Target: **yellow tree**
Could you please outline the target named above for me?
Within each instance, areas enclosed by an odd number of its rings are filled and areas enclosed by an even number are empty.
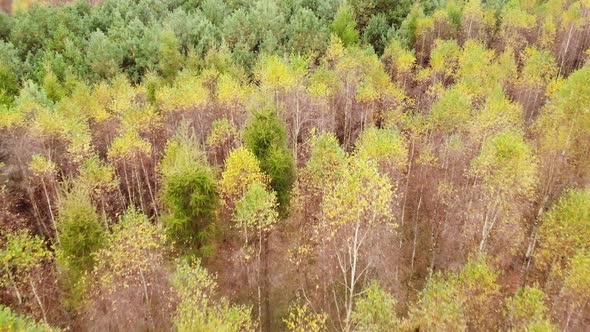
[[[355,300],[361,291],[358,286],[373,263],[367,255],[367,246],[379,230],[389,232],[393,231],[392,216],[392,209],[394,197],[394,189],[388,178],[381,175],[373,162],[361,159],[352,159],[343,171],[342,176],[339,180],[331,184],[322,204],[322,219],[319,225],[319,233],[325,243],[324,247],[329,249],[336,260],[336,272],[339,276],[333,287],[339,288],[340,283],[343,287],[337,293],[341,293],[341,298],[335,298],[335,306],[341,309],[344,316],[339,320],[344,330],[350,331],[352,327],[352,316]]]
[[[480,154],[472,161],[470,171],[471,175],[480,180],[486,203],[482,218],[481,238],[479,250],[484,251],[489,238],[496,223],[500,220],[505,223],[512,221],[518,221],[520,217],[518,210],[518,200],[528,201],[533,197],[537,184],[537,161],[531,149],[525,142],[522,134],[508,130],[495,135],[486,140]]]
[[[225,168],[221,175],[221,179],[219,182],[220,195],[224,203],[232,210],[237,203],[243,196],[251,184],[256,183],[262,183],[267,184],[269,180],[267,176],[262,173],[259,162],[255,155],[249,150],[243,147],[239,147],[231,151],[225,162]]]

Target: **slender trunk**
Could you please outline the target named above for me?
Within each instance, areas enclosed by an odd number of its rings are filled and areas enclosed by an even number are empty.
[[[570,42],[572,33],[573,31],[573,23],[570,27],[568,34],[568,37],[566,43],[565,49],[563,53],[562,59],[557,77],[560,77],[567,54],[569,47]]]
[[[414,229],[413,248],[411,260],[411,268],[412,274],[414,271],[414,265],[416,250],[417,239],[418,227],[418,220],[420,209],[422,202],[422,193],[421,193],[418,204],[415,218],[414,219]]]
[[[149,193],[156,216],[158,216],[159,215],[157,207],[157,202],[150,183],[150,179],[143,161],[143,158],[140,158],[141,165],[146,181]]]
[[[353,308],[354,296],[354,292],[356,284],[356,274],[358,257],[359,245],[359,233],[360,223],[357,217],[353,240],[351,268],[351,273],[348,292],[349,292],[346,311],[346,331],[350,331],[351,327],[351,317]]]
[[[33,283],[31,278],[29,281],[32,291],[37,302],[42,312],[43,318],[44,321],[47,322],[47,319],[45,309],[39,296],[38,295],[36,288]]]
[[[12,275],[9,271],[9,276],[10,282],[15,291],[17,298],[19,304],[22,304],[22,296],[20,291],[12,276]]]
[[[262,236],[261,227],[259,227],[258,234],[258,250],[256,259],[257,271],[257,287],[258,317],[258,321],[261,322],[260,327],[260,332],[265,331],[264,328],[266,328],[266,324],[262,324],[262,305],[261,282],[261,262],[262,240]]]
[[[403,200],[401,216],[400,221],[401,225],[399,233],[400,238],[399,245],[401,250],[403,243],[403,231],[405,212],[408,196],[409,184],[411,176],[412,166],[414,156],[415,148],[415,140],[416,139],[412,138],[411,145],[411,149],[410,156],[408,164],[408,171],[407,173],[404,194],[404,200]]]
[[[263,276],[264,298],[264,307],[265,317],[264,321],[265,325],[265,331],[271,331],[271,320],[270,297],[270,288],[269,275],[268,244],[268,234],[263,233],[263,243],[262,241],[263,249]]]
[[[55,217],[53,213],[53,210],[51,202],[45,181],[42,176],[41,179],[42,185],[44,192],[45,196],[48,206],[48,208],[51,220],[55,230],[56,240],[57,243],[59,243],[59,237],[58,230]]]

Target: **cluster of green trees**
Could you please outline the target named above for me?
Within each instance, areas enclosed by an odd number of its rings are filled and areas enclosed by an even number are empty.
[[[13,1],[13,13],[0,16],[0,330],[50,331],[56,329],[115,331],[125,330],[232,331],[413,331],[417,330],[524,331],[584,330],[590,326],[590,10],[588,0],[419,2],[382,0],[271,0],[107,1],[92,4],[82,1],[58,5]]]

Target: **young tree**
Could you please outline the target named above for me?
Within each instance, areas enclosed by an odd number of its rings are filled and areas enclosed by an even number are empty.
[[[419,299],[416,305],[411,307],[408,325],[416,329],[455,331],[463,331],[467,330],[467,322],[464,314],[465,306],[465,299],[461,293],[456,281],[452,279],[448,279],[440,274],[436,274],[428,280],[423,290],[420,292]]]
[[[487,139],[479,156],[475,158],[471,164],[471,174],[482,181],[482,188],[487,201],[483,219],[479,251],[485,251],[486,244],[497,221],[509,222],[514,219],[518,220],[518,215],[514,218],[515,201],[521,199],[525,201],[532,198],[537,182],[537,161],[530,148],[524,141],[522,134],[512,131],[505,131]]]
[[[74,182],[69,185],[65,184],[59,200],[58,229],[61,238],[56,248],[56,257],[58,266],[63,272],[63,282],[70,292],[69,296],[74,306],[78,304],[84,292],[86,283],[86,274],[92,270],[97,261],[96,254],[105,244],[105,232],[95,208],[92,204],[88,191],[78,183]]]
[[[192,250],[200,250],[204,254],[210,254],[209,240],[213,228],[218,200],[217,193],[217,186],[213,172],[206,163],[206,159],[193,136],[181,131],[176,137],[170,140],[166,147],[164,156],[160,165],[160,169],[162,176],[162,200],[168,210],[168,214],[164,218],[167,233],[171,240],[180,248]]]
[[[355,154],[358,158],[373,161],[379,166],[379,170],[384,174],[388,174],[392,180],[399,179],[407,168],[408,160],[408,151],[405,140],[400,133],[393,129],[378,129],[373,126],[363,131],[356,143]]]
[[[279,211],[283,217],[288,211],[290,197],[291,187],[295,179],[295,171],[294,162],[287,145],[287,139],[285,127],[281,120],[277,116],[275,111],[271,110],[257,112],[253,114],[243,133],[244,144],[256,157],[260,162],[260,167],[263,172],[270,177],[270,186],[276,192],[279,206]]]
[[[367,253],[367,244],[379,231],[391,232],[393,227],[392,220],[392,209],[394,197],[394,189],[388,179],[379,173],[376,166],[373,162],[360,159],[351,159],[348,167],[343,170],[342,177],[336,182],[331,184],[322,204],[322,219],[318,227],[325,247],[337,261],[336,269],[339,276],[337,280],[344,286],[342,299],[335,299],[337,308],[341,303],[344,316],[340,322],[345,330],[350,331],[352,327],[352,316],[355,300],[361,292],[358,288],[360,281],[366,277],[366,273],[373,263]]]
[[[1,326],[9,331],[15,331],[56,332],[60,331],[59,329],[50,327],[45,323],[40,322],[36,322],[30,318],[25,316],[15,314],[9,307],[2,305],[0,308],[0,326]]]
[[[290,304],[288,316],[282,319],[286,326],[288,332],[320,332],[327,331],[327,326],[326,322],[328,317],[325,313],[319,312],[319,313],[311,311],[309,305],[305,304],[302,305],[297,303]]]
[[[396,315],[395,308],[397,302],[393,296],[379,286],[378,282],[373,282],[365,289],[365,293],[355,301],[355,308],[352,315],[353,327],[352,331],[365,332],[373,331],[376,332],[396,331],[401,330],[400,321]]]
[[[351,46],[357,44],[359,40],[359,33],[356,27],[356,22],[353,17],[353,13],[351,8],[346,5],[341,5],[337,12],[331,25],[331,31],[338,36],[343,43],[345,47]]]
[[[25,229],[19,232],[6,234],[5,243],[4,247],[0,251],[0,286],[13,288],[19,304],[23,304],[23,290],[30,289],[41,312],[43,320],[47,322],[46,308],[40,296],[39,290],[41,269],[44,263],[51,258],[52,254],[47,248],[43,240],[36,236],[31,236]]]
[[[550,277],[561,279],[570,264],[570,260],[575,254],[577,250],[585,250],[590,249],[590,245],[587,240],[590,235],[590,223],[588,223],[590,216],[590,190],[586,189],[566,191],[550,210],[543,215],[537,236],[538,247],[534,255],[536,266],[542,270],[551,272]]]
[[[174,79],[175,75],[179,72],[183,65],[183,58],[179,50],[179,43],[174,31],[165,28],[160,34],[160,56],[159,65],[160,71],[164,78],[170,81]]]
[[[545,331],[555,331],[556,327],[551,322],[548,316],[548,309],[546,303],[547,297],[543,291],[535,286],[531,287],[527,286],[523,288],[519,288],[514,296],[506,299],[506,327],[512,331],[532,331],[536,330]]]
[[[574,257],[572,257],[569,270],[565,277],[564,283],[565,289],[565,293],[571,297],[567,302],[569,302],[567,306],[567,317],[563,329],[568,330],[573,318],[574,318],[573,330],[577,327],[585,323],[579,324],[574,317],[575,314],[582,316],[583,320],[585,316],[584,311],[590,301],[590,251],[583,249],[578,249]]]
[[[36,154],[32,156],[32,160],[29,165],[29,169],[32,173],[35,180],[40,180],[41,182],[45,199],[51,220],[55,231],[56,241],[59,241],[58,229],[55,216],[54,215],[54,205],[51,201],[55,200],[54,196],[56,195],[57,171],[58,171],[57,166],[55,163],[41,155]]]
[[[175,274],[172,279],[172,285],[179,301],[173,317],[174,329],[180,332],[199,331],[255,331],[257,323],[250,318],[251,308],[246,306],[230,305],[227,299],[223,298],[216,300],[217,284],[214,276],[201,266],[200,261],[191,261],[183,260],[177,263]]]
[[[221,179],[219,183],[219,187],[220,195],[224,203],[232,210],[237,203],[243,196],[246,192],[251,184],[256,183],[262,183],[266,184],[268,180],[267,176],[263,174],[258,160],[254,154],[249,150],[243,147],[239,147],[231,151],[225,162],[225,168],[221,175]]]
[[[267,190],[263,184],[258,181],[249,185],[243,196],[237,203],[234,219],[244,241],[245,257],[245,261],[249,262],[251,253],[255,255],[257,293],[258,301],[258,319],[268,330],[270,327],[270,301],[269,297],[270,289],[268,270],[268,237],[278,219],[277,204],[277,197],[275,193]]]
[[[93,327],[98,327],[106,329],[128,329],[140,327],[147,329],[161,329],[167,327],[166,314],[166,307],[168,299],[168,286],[166,280],[167,274],[164,258],[164,237],[160,224],[153,224],[145,214],[132,207],[127,210],[121,217],[119,222],[112,227],[112,232],[107,237],[105,247],[96,253],[96,265],[93,272],[95,282],[91,294],[91,305],[87,314]]]

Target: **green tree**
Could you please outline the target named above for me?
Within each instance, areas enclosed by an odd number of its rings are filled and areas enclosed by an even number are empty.
[[[547,316],[549,310],[546,304],[547,296],[543,291],[535,286],[531,287],[527,286],[523,288],[519,288],[514,296],[506,299],[506,312],[507,324],[510,331],[557,331]],[[544,329],[536,329],[537,326],[545,326],[550,328]]]
[[[120,68],[123,58],[123,53],[118,44],[112,41],[102,31],[98,30],[89,35],[88,46],[86,54],[86,62],[97,78],[109,79],[115,77],[120,72]]]
[[[59,242],[56,248],[57,261],[64,271],[65,283],[70,283],[74,304],[82,294],[85,283],[85,274],[93,269],[96,262],[96,253],[105,245],[105,232],[95,208],[92,204],[88,191],[78,183],[74,182],[70,186],[63,189],[59,201],[58,218]]]
[[[167,145],[160,166],[162,177],[162,200],[168,210],[168,214],[164,218],[167,233],[171,240],[180,248],[192,250],[201,250],[201,254],[210,254],[211,248],[208,242],[210,238],[214,223],[218,201],[217,192],[217,186],[213,172],[207,164],[204,156],[194,138],[181,130]]]
[[[327,46],[329,36],[327,27],[314,13],[311,9],[303,7],[299,7],[291,17],[286,28],[286,50],[291,53],[300,54],[307,56],[318,57],[323,54]]]
[[[401,330],[400,322],[396,315],[395,306],[397,302],[393,296],[379,286],[378,282],[372,282],[365,290],[364,294],[356,300],[354,311],[352,315],[353,326],[353,331],[363,332],[367,332],[371,331],[378,332],[394,331]]]
[[[359,32],[356,28],[356,21],[354,20],[353,13],[351,7],[345,5],[341,5],[337,12],[331,25],[331,31],[339,37],[343,43],[345,47],[356,45],[359,41]]]
[[[183,58],[179,50],[179,43],[174,31],[165,28],[160,34],[160,49],[159,68],[162,76],[172,82],[177,72],[183,67]]]
[[[577,250],[586,250],[590,249],[590,245],[587,240],[590,235],[590,195],[590,190],[586,189],[580,189],[566,191],[549,211],[543,215],[537,238],[538,243],[538,248],[535,254],[535,264],[544,271],[551,271],[557,279],[561,279],[568,268],[570,260],[575,254]]]
[[[13,101],[15,96],[18,92],[20,87],[20,75],[22,75],[24,69],[15,47],[10,42],[0,41],[0,103],[9,104]]]
[[[267,110],[265,111],[257,112],[253,114],[243,133],[244,144],[256,157],[260,162],[260,167],[262,171],[270,177],[270,186],[276,192],[281,215],[287,215],[290,197],[291,187],[295,179],[295,169],[293,159],[287,145],[287,139],[285,126],[273,110]]]

